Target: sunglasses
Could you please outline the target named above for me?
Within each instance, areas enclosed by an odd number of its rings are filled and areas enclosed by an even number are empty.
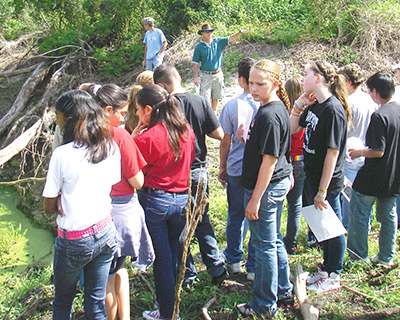
[[[203,32],[207,33],[212,33],[214,31],[212,30],[207,30]]]

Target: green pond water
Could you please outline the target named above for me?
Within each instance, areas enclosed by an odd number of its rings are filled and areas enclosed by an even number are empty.
[[[35,262],[39,262],[43,264],[48,264],[52,263],[54,238],[50,231],[38,227],[16,207],[19,195],[10,188],[4,187],[0,187],[0,231],[3,235],[14,228],[15,232],[24,235],[19,237],[16,243],[12,243],[8,254],[2,253],[0,268],[0,283],[8,276],[21,272],[29,265]]]

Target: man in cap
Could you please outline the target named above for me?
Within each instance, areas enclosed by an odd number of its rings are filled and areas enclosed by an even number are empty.
[[[198,32],[199,35],[202,35],[202,39],[195,47],[192,60],[194,75],[194,83],[196,86],[200,86],[200,95],[204,97],[209,101],[211,100],[211,105],[213,110],[216,111],[219,99],[222,99],[223,91],[223,74],[221,69],[222,65],[223,49],[231,42],[239,38],[243,33],[252,33],[247,30],[242,30],[228,37],[220,37],[212,38],[213,29],[211,28],[209,24],[204,24]],[[199,68],[202,73],[200,81],[199,80]]]

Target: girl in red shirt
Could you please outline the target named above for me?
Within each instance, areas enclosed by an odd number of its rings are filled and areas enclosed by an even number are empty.
[[[178,106],[176,99],[168,94],[163,88],[157,85],[150,85],[143,88],[136,96],[137,112],[140,122],[133,134],[135,141],[147,163],[143,170],[145,176],[144,181],[144,186],[139,193],[139,199],[145,211],[146,223],[152,239],[156,257],[154,263],[153,272],[159,309],[152,311],[144,311],[142,316],[146,319],[168,319],[172,318],[175,294],[175,275],[178,241],[186,220],[185,209],[188,199],[188,182],[191,164],[195,158],[194,143],[194,134]]]

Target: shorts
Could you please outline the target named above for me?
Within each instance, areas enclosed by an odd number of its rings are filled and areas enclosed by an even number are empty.
[[[212,99],[219,100],[223,98],[224,90],[224,79],[223,72],[221,71],[215,74],[211,74],[201,73],[200,82],[200,95],[207,99],[209,101]]]
[[[110,279],[114,277],[118,270],[124,265],[126,260],[126,256],[124,256],[118,257],[114,256],[113,260],[111,263],[110,270],[108,278]]]

